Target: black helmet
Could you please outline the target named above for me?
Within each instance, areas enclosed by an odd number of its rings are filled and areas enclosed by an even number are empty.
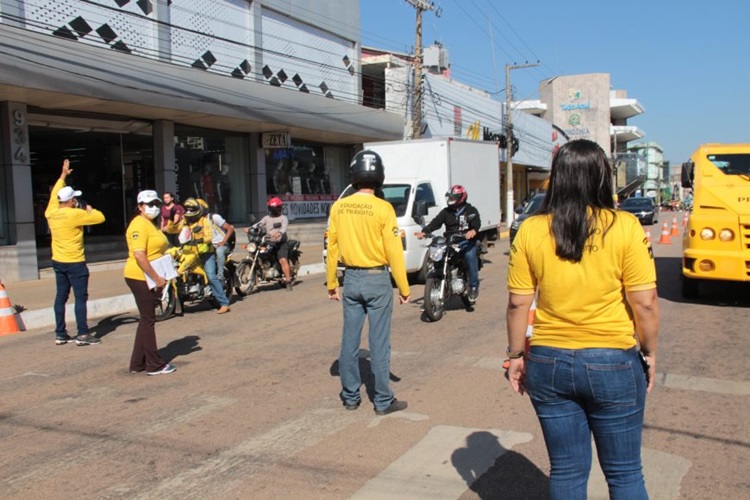
[[[376,189],[380,188],[384,181],[384,167],[381,157],[373,151],[369,150],[364,150],[357,153],[352,160],[350,166],[350,182],[356,188],[358,184],[365,184]]]
[[[185,219],[190,223],[197,221],[203,214],[204,210],[199,201],[194,198],[189,198],[183,203],[184,213]]]

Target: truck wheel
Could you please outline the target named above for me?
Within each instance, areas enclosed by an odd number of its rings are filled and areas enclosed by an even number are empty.
[[[696,279],[690,278],[683,275],[682,278],[681,288],[682,296],[687,299],[697,299],[699,296],[699,285],[700,281]]]
[[[427,279],[428,269],[428,255],[425,256],[421,270],[417,272],[416,277],[416,283],[421,284],[425,284]]]
[[[440,320],[444,313],[444,304],[443,300],[440,296],[441,291],[442,279],[428,278],[426,281],[424,291],[424,310],[425,314],[429,320],[435,322]]]

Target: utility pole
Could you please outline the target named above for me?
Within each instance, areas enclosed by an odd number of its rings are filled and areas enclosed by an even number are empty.
[[[435,9],[434,3],[423,0],[405,0],[416,9],[416,33],[414,66],[413,110],[412,108],[412,138],[417,139],[421,137],[422,101],[422,15],[423,11],[431,11]],[[439,17],[439,9],[437,14]]]
[[[513,130],[511,105],[513,92],[510,81],[510,70],[539,66],[538,62],[533,64],[513,65],[506,64],[505,68],[506,86],[506,127],[506,192],[506,224],[509,229],[513,221],[515,213],[514,208],[513,165],[512,160],[514,137]]]

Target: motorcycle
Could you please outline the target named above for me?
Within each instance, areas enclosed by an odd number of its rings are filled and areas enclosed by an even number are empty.
[[[464,233],[454,233],[447,237],[428,234],[424,236],[432,239],[428,249],[426,263],[426,278],[424,290],[424,312],[426,317],[433,322],[439,321],[444,314],[446,303],[454,296],[460,297],[466,309],[470,309],[476,303],[469,298],[469,288],[468,273],[464,260],[464,254],[463,242],[467,241]],[[481,256],[484,252],[482,243],[478,241],[477,255],[479,270],[482,266],[482,260]]]
[[[182,233],[179,239],[181,245],[168,248],[166,253],[170,254],[173,258],[177,277],[169,281],[155,302],[156,322],[166,320],[175,313],[179,302],[181,314],[185,311],[185,304],[196,305],[204,301],[209,301],[215,308],[220,306],[209,285],[208,277],[203,267],[198,249],[198,245],[192,242],[188,234]],[[236,271],[234,261],[228,256],[224,264],[224,273],[222,286],[227,297],[231,297],[233,281]]]
[[[248,243],[246,247],[248,255],[236,264],[236,282],[235,289],[239,296],[247,296],[260,285],[273,284],[278,284],[283,287],[287,286],[283,274],[277,255],[277,245],[267,233],[266,228],[258,222],[250,226],[248,230]],[[290,287],[294,283],[299,272],[301,251],[299,241],[290,239],[287,243],[289,253],[288,258],[290,269]],[[274,228],[281,227],[281,223],[275,223]]]

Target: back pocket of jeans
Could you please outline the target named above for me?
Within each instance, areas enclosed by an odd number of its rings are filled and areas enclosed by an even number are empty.
[[[527,356],[526,365],[526,372],[525,385],[531,399],[538,401],[548,401],[557,399],[558,397],[555,385],[556,359],[551,357],[542,356],[531,353]]]
[[[626,363],[604,364],[586,363],[586,370],[593,398],[596,403],[603,406],[636,406],[636,393],[637,389],[635,377],[631,363]]]

